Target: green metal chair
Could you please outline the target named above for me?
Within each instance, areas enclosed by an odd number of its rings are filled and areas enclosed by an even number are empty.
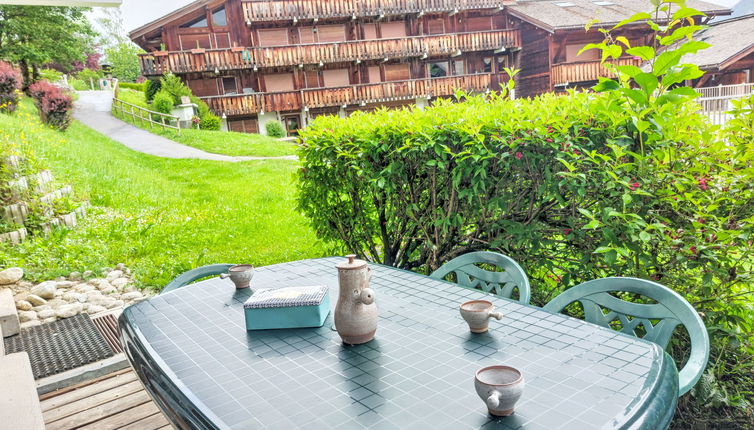
[[[518,303],[529,304],[531,292],[528,277],[519,264],[509,257],[499,253],[487,251],[479,251],[465,254],[455,258],[445,264],[431,274],[431,278],[442,280],[452,273],[456,275],[456,283],[465,288],[476,289],[506,298],[512,298],[514,290],[518,290]],[[488,271],[477,266],[477,264],[486,264],[501,267],[505,271],[499,272]]]
[[[178,276],[162,289],[161,294],[183,287],[199,279],[212,276],[216,276],[228,272],[228,269],[234,265],[232,264],[214,264],[204,266],[187,271]]]
[[[554,313],[559,313],[571,303],[578,302],[582,305],[586,321],[605,327],[616,321],[620,323],[620,332],[639,337],[635,331],[641,324],[646,332],[643,338],[659,345],[664,349],[672,336],[673,332],[678,325],[684,325],[691,340],[691,351],[687,363],[679,373],[679,397],[689,391],[701,377],[706,367],[710,350],[710,345],[707,330],[702,320],[693,306],[677,293],[665,286],[648,280],[624,277],[609,277],[586,282],[566,290],[544,306],[545,310]],[[609,294],[611,292],[626,292],[635,293],[652,299],[657,303],[649,304],[640,304],[626,301]]]

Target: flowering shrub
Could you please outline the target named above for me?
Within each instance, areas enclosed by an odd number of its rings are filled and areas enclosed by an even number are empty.
[[[30,94],[34,100],[39,111],[40,117],[43,122],[61,131],[67,129],[71,122],[73,103],[72,98],[60,88],[43,80],[32,84],[29,88]]]
[[[0,112],[6,112],[11,113],[15,111],[18,103],[18,91],[21,86],[21,78],[19,73],[8,63],[0,61]]]

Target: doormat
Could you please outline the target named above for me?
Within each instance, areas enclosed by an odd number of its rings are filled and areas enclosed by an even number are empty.
[[[101,334],[97,327],[91,320],[88,314],[81,314],[73,317],[21,330],[20,334],[5,339],[6,354],[25,351],[29,354],[34,378],[38,379],[56,374],[113,356],[113,351]]]

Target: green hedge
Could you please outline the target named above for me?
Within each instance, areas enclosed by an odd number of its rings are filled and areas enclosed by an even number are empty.
[[[137,83],[119,82],[118,85],[121,88],[130,89],[138,91],[145,91],[146,89],[146,83]]]

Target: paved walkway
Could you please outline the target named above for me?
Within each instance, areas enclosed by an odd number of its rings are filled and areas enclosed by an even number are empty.
[[[253,160],[278,159],[295,160],[297,156],[267,157],[239,156],[232,156],[210,153],[191,147],[151,133],[114,117],[110,114],[111,108],[112,91],[78,91],[79,98],[75,103],[74,117],[87,126],[136,151],[160,157],[182,159],[198,159],[234,162]]]

